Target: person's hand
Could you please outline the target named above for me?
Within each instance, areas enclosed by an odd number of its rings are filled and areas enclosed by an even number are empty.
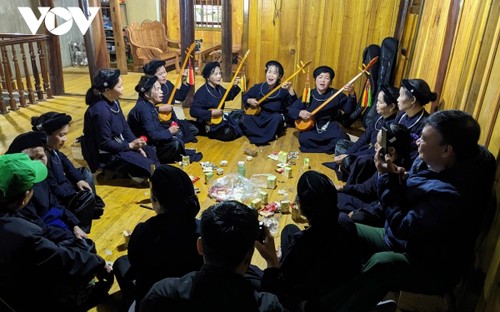
[[[341,154],[334,157],[334,162],[338,164],[340,164],[344,158],[348,156],[347,154]]]
[[[267,226],[264,226],[265,238],[263,243],[256,241],[255,243],[255,247],[258,251],[261,256],[266,260],[267,264],[267,268],[279,268],[279,260],[277,255],[275,246],[274,239]]]
[[[343,90],[349,94],[350,96],[354,96],[355,95],[354,88],[353,84],[347,83],[349,84],[346,84],[343,88]]]
[[[178,125],[174,125],[170,124],[172,125],[167,129],[173,134],[174,134],[178,133],[179,129],[179,126]]]
[[[211,116],[214,117],[219,117],[223,115],[223,110],[219,109],[215,109],[211,110]]]
[[[294,95],[295,95],[294,89],[292,83],[289,81],[285,82],[281,87],[281,88],[286,89],[289,93],[289,94],[293,96]]]
[[[77,182],[76,185],[78,189],[78,190],[82,190],[86,189],[87,190],[92,191],[92,189],[88,183],[84,180],[81,180]]]
[[[258,101],[254,98],[250,98],[247,100],[247,104],[248,104],[252,107],[257,107],[258,105]]]
[[[132,150],[138,150],[145,146],[146,144],[146,143],[143,138],[138,138],[133,141],[129,143],[129,148]]]
[[[164,104],[165,105],[160,105],[159,108],[159,112],[167,113],[172,111],[173,110],[173,106],[172,105]]]
[[[77,239],[82,239],[87,238],[87,233],[84,232],[80,227],[75,225],[73,228],[73,233]]]
[[[348,215],[349,218],[352,218],[354,211],[351,211]]]
[[[189,73],[187,68],[185,69],[184,70],[182,74],[182,81],[185,82],[186,82],[187,78]]]
[[[108,274],[113,272],[113,268],[112,267],[109,263],[105,262],[105,264],[104,268],[106,272],[107,274],[108,272]]]
[[[142,153],[140,154],[146,158],[147,158],[147,155],[145,151],[141,148],[137,151],[140,153]]]
[[[303,119],[304,120],[309,120],[311,117],[312,116],[310,112],[306,110],[301,110],[299,113],[299,117]]]
[[[234,81],[233,85],[236,86],[238,86],[240,82],[241,79],[238,75],[234,80]]]
[[[381,148],[380,146],[376,148],[376,151],[374,156],[374,160],[377,171],[382,174],[387,173],[391,173],[398,174],[400,178],[400,182],[401,182],[405,179],[407,175],[406,171],[404,167],[400,167],[394,164],[393,163],[390,155],[388,154],[381,155],[381,151],[382,147]]]

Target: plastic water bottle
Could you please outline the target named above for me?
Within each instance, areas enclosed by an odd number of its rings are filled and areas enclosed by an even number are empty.
[[[238,161],[238,174],[243,177],[245,177],[246,173],[246,171],[245,162],[243,161]]]

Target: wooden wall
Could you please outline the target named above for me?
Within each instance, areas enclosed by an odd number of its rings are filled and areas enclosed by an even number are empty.
[[[497,311],[500,307],[500,245],[500,206],[498,202],[500,198],[500,121],[500,55],[498,51],[500,36],[500,0],[475,1],[471,0],[458,1],[459,9],[456,26],[452,33],[453,43],[450,51],[443,50],[448,18],[456,1],[426,0],[419,29],[415,53],[411,63],[409,78],[421,78],[427,81],[434,90],[438,83],[438,71],[444,53],[450,52],[449,62],[445,72],[438,110],[459,109],[471,113],[481,125],[482,131],[480,143],[488,147],[497,160],[497,171],[495,189],[497,200],[497,213],[479,258],[479,265],[487,275],[482,296],[477,311]]]
[[[394,34],[398,13],[400,1],[396,0],[336,0],[332,1],[326,0],[305,1],[293,0],[282,1],[250,0],[248,46],[251,51],[248,60],[247,72],[250,85],[264,80],[264,65],[268,60],[275,59],[281,62],[285,69],[285,76],[290,75],[297,69],[296,65],[301,61],[313,60],[310,66],[311,77],[314,68],[321,65],[327,65],[332,67],[336,74],[334,82],[334,87],[340,87],[358,73],[361,64],[363,51],[369,44],[380,44],[384,38]],[[305,75],[301,75],[293,80],[295,89],[300,93],[304,85]],[[361,89],[362,82],[358,80],[357,87],[358,94]]]

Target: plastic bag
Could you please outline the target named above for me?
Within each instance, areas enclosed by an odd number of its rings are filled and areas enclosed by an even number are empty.
[[[252,181],[237,174],[228,174],[216,180],[215,180],[210,188],[208,193],[210,197],[216,199],[217,201],[230,200],[236,200],[244,203],[246,201],[251,200],[258,197],[258,193],[259,189]]]
[[[267,188],[268,182],[268,177],[273,174],[270,174],[265,173],[263,174],[253,174],[250,179],[251,182],[258,187],[263,188],[263,189]]]

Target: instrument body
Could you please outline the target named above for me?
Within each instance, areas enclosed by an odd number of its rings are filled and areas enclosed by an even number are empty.
[[[218,107],[215,109],[221,109],[226,99],[229,92],[233,85],[235,80],[241,69],[249,54],[250,50],[248,50],[240,61],[236,71],[235,72],[229,86],[226,90],[225,94],[224,95],[219,103]],[[223,113],[221,116],[213,117],[211,117],[210,124],[219,124],[222,122],[223,118]]]

